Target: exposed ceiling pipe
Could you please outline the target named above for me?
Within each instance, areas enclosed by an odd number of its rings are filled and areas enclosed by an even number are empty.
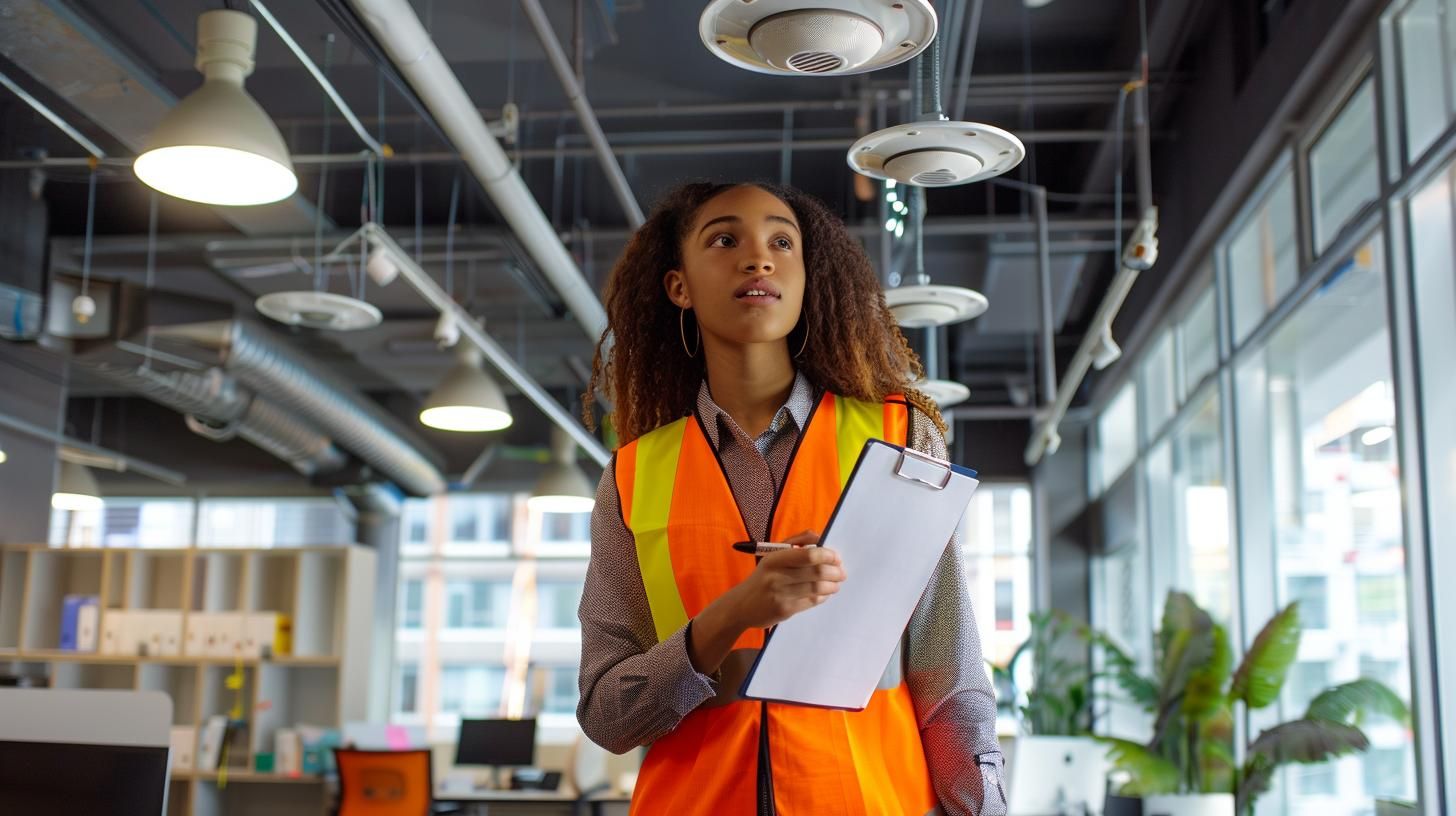
[[[355,389],[346,379],[302,356],[258,326],[235,319],[153,329],[152,334],[155,339],[179,341],[220,353],[224,369],[238,378],[243,384],[319,427],[340,446],[358,456],[412,495],[427,496],[444,492],[447,485],[442,474],[400,422]]]
[[[289,464],[305,476],[339,471],[347,465],[347,456],[338,450],[329,438],[266,400],[236,385],[232,378],[216,368],[197,374],[178,371],[164,372],[146,368],[124,368],[105,363],[91,363],[80,357],[75,363],[98,377],[186,415],[188,428],[206,438],[220,442],[239,437]]]
[[[605,309],[507,156],[493,136],[458,79],[431,40],[408,0],[349,0],[351,4],[440,125],[484,189],[590,338],[599,338],[607,328]]]
[[[0,414],[0,427],[61,446],[59,457],[68,461],[83,462],[88,466],[101,467],[118,472],[135,472],[174,486],[183,487],[187,481],[186,476],[178,471],[148,462],[135,457],[69,437],[54,430],[8,415]]]
[[[970,82],[983,11],[983,0],[970,0],[971,4],[968,27],[964,40],[965,54],[959,55],[960,61],[957,83],[951,83],[951,92],[955,99],[952,115],[953,121],[964,121],[964,114],[971,88]],[[951,64],[950,69],[956,72],[957,66]],[[954,90],[957,86],[962,90],[958,93]]]
[[[582,128],[588,137],[600,165],[632,228],[640,227],[645,221],[642,211],[618,162],[567,56],[555,35],[548,18],[539,0],[519,0],[575,112]]]

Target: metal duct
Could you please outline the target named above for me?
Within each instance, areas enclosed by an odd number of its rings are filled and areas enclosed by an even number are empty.
[[[305,476],[338,471],[347,465],[347,456],[336,448],[328,438],[264,399],[242,389],[226,374],[215,368],[199,374],[178,371],[162,372],[146,368],[134,369],[121,368],[104,363],[88,364],[82,359],[79,363],[97,376],[186,415],[188,428],[216,442],[238,437],[287,462]]]
[[[447,482],[436,466],[420,452],[421,446],[411,440],[411,434],[393,417],[372,402],[341,377],[294,352],[259,326],[237,320],[209,322],[153,329],[154,338],[173,339],[217,351],[221,355],[223,368],[245,385],[315,425],[332,437],[336,444],[354,454],[397,483],[404,491],[421,497],[445,492]]]

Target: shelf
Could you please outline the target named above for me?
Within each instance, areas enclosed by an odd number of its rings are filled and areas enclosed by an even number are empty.
[[[238,769],[227,771],[226,778],[228,783],[269,783],[292,784],[314,784],[322,782],[324,778],[320,776],[304,775],[297,777],[273,773],[262,773]],[[176,770],[172,772],[172,780],[182,780],[216,781],[219,777],[219,771]]]
[[[193,666],[231,666],[238,662],[234,658],[186,656],[162,656],[158,657],[102,654],[93,652],[78,652],[58,650],[26,650],[0,649],[0,659],[22,662],[63,662],[105,664],[151,664]],[[310,667],[337,667],[341,661],[337,656],[285,656],[266,659],[243,659],[240,664],[245,667],[254,667],[264,665]]]

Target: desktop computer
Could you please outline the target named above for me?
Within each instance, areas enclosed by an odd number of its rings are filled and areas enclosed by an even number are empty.
[[[517,720],[497,719],[465,719],[461,721],[455,761],[456,766],[489,766],[497,773],[497,788],[502,787],[498,777],[500,769],[508,767],[513,768],[510,789],[556,790],[562,774],[531,768],[535,758],[536,719],[530,718]]]
[[[106,813],[115,816],[166,816],[169,781],[170,727],[172,723],[172,702],[160,692],[96,691],[0,688],[0,814],[79,813]]]
[[[1110,763],[1107,758],[1108,746],[1088,738],[1030,736],[1017,739],[1009,763],[1008,800],[1010,816],[1099,816],[1103,813]]]

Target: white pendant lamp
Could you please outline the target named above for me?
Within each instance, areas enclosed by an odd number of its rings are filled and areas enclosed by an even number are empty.
[[[562,513],[583,513],[592,511],[595,504],[595,489],[586,475],[576,463],[576,441],[559,427],[552,427],[552,461],[535,486],[528,501],[529,508],[539,512]]]
[[[501,388],[482,368],[483,357],[481,351],[470,342],[461,342],[456,346],[458,357],[457,361],[426,401],[420,415],[421,423],[434,429],[459,432],[485,432],[501,430],[510,426],[513,419]]]
[[[202,86],[184,99],[158,124],[145,151],[134,162],[134,172],[144,183],[165,194],[192,201],[217,205],[257,205],[283,200],[294,193],[298,185],[287,147],[276,125],[244,89],[243,80],[253,72],[257,22],[247,13],[229,10],[211,10],[199,16],[196,66],[205,78]]]
[[[76,511],[99,510],[103,505],[98,484],[88,469],[82,465],[64,460],[61,463],[57,488],[52,497],[52,505],[53,509]]]

